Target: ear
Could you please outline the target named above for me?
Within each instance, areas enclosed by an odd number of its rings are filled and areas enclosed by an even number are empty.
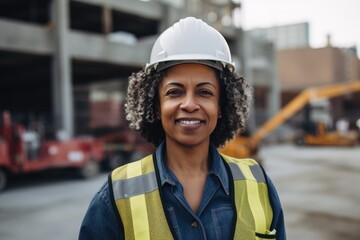
[[[218,118],[219,120],[222,116],[221,113],[221,109],[219,105],[218,112]]]

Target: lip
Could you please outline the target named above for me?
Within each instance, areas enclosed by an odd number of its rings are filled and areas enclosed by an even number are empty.
[[[190,130],[198,128],[203,124],[205,123],[205,121],[201,119],[193,118],[180,118],[175,120],[176,124],[177,124],[183,128],[186,129]]]

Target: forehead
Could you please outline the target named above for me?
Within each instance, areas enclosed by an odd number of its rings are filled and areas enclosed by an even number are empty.
[[[208,66],[200,64],[192,63],[184,63],[186,64],[181,64],[171,67],[167,69],[163,81],[175,81],[173,80],[179,81],[190,82],[197,81],[201,81],[218,82],[218,78],[216,70]]]

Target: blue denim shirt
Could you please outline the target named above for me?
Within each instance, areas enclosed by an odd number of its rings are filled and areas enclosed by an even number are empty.
[[[170,217],[173,228],[177,235],[178,239],[230,239],[232,224],[231,224],[234,217],[234,212],[232,208],[232,202],[229,193],[229,181],[226,169],[222,160],[214,147],[210,147],[210,154],[212,162],[210,170],[206,180],[203,196],[197,212],[193,212],[186,200],[183,194],[183,187],[169,168],[166,166],[165,161],[164,151],[162,151],[163,146],[162,144],[156,153],[156,157],[159,170],[160,181],[163,189],[164,202],[163,203],[165,209]]]
[[[224,163],[215,147],[210,146],[210,154],[212,162],[210,170],[207,178],[201,202],[197,212],[193,212],[186,200],[183,194],[183,190],[182,186],[170,169],[165,165],[165,145],[161,144],[156,151],[156,157],[159,173],[161,186],[163,194],[163,200],[164,210],[168,212],[171,224],[176,234],[178,239],[231,239],[232,227],[234,220],[235,213],[231,203],[232,202],[229,192],[229,177]],[[122,230],[117,211],[113,205],[107,181],[95,195],[90,204],[82,223],[79,236],[79,240],[111,239],[124,239],[124,234]],[[272,229],[277,229],[277,240],[285,239],[285,229],[283,215],[279,199],[273,185],[268,178],[268,183],[270,200],[273,208],[273,218]]]

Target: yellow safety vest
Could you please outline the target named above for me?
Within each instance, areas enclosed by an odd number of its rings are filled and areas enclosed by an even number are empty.
[[[157,179],[154,167],[153,155],[149,155],[141,160],[122,166],[114,170],[111,175],[114,200],[120,215],[124,228],[125,239],[174,239],[166,218],[161,201]],[[234,182],[234,191],[235,203],[237,215],[234,239],[246,240],[253,239],[275,239],[275,231],[269,231],[273,216],[272,208],[269,201],[268,190],[264,175],[262,170],[255,160],[251,159],[237,159],[224,155],[222,155],[230,168]]]

